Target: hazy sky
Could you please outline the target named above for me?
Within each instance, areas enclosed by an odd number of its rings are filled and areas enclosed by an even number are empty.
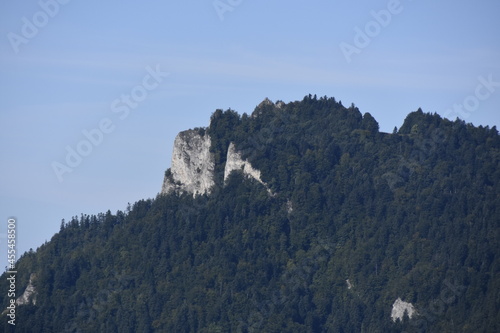
[[[475,1],[449,0],[305,1],[223,0],[151,1],[5,0],[0,3],[0,228],[0,267],[6,267],[6,220],[13,215],[18,220],[18,252],[35,249],[57,232],[62,218],[68,220],[75,215],[124,210],[128,203],[155,196],[160,191],[165,169],[169,167],[173,141],[178,131],[208,124],[211,113],[219,108],[249,113],[266,97],[287,102],[301,99],[309,93],[337,98],[347,106],[353,103],[363,112],[371,112],[386,133],[402,124],[406,115],[420,107],[426,112],[435,112],[453,119],[459,117],[476,125],[500,125],[500,3],[496,0]]]

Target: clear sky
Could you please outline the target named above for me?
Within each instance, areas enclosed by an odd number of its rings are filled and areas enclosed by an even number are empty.
[[[121,210],[138,199],[154,197],[160,191],[165,169],[169,167],[173,141],[179,130],[208,125],[210,114],[218,108],[250,113],[266,97],[287,102],[301,99],[309,93],[337,98],[347,106],[353,103],[363,112],[371,112],[386,133],[402,124],[406,115],[420,107],[426,112],[435,112],[452,119],[459,117],[476,125],[500,125],[500,1],[416,0],[337,1],[191,0],[182,1],[4,0],[0,5],[0,267],[6,267],[6,219],[16,216],[18,252],[35,249],[57,232],[63,218],[68,220],[75,215]]]

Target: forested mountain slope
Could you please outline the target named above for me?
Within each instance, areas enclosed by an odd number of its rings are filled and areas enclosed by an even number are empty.
[[[62,224],[60,232],[34,252],[26,253],[17,264],[19,297],[31,280],[35,290],[28,303],[17,307],[16,332],[496,332],[500,331],[500,139],[496,128],[475,127],[458,120],[453,122],[419,110],[408,115],[400,129],[391,134],[379,132],[377,121],[368,113],[362,115],[356,107],[345,107],[334,99],[308,95],[301,101],[288,103],[263,101],[250,116],[219,110],[212,115],[210,126],[197,132],[210,136],[214,183],[209,194],[195,195],[179,190],[135,203],[128,211],[90,216],[84,215]],[[245,161],[260,172],[261,182],[235,170],[224,180],[225,164],[231,142]],[[410,320],[408,311],[398,319],[395,303],[412,305],[414,311]],[[9,290],[5,273],[0,280],[0,290]],[[3,320],[3,331],[13,331],[13,327]],[[3,306],[7,308],[8,300],[4,295]]]

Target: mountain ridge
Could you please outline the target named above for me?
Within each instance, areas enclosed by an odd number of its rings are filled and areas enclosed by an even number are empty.
[[[213,161],[211,190],[204,192],[193,182],[193,191],[178,188],[159,195],[155,199],[139,200],[125,212],[83,215],[61,225],[61,231],[35,252],[26,253],[18,262],[20,292],[29,285],[36,290],[36,304],[30,303],[18,307],[19,330],[82,332],[91,331],[268,332],[388,332],[497,331],[500,317],[496,291],[500,286],[499,238],[500,194],[500,139],[496,128],[475,127],[460,120],[452,121],[418,110],[409,114],[400,129],[392,134],[379,132],[377,121],[368,113],[363,114],[353,105],[347,108],[333,98],[308,96],[301,101],[287,103],[266,101],[258,105],[251,116],[230,110],[215,110],[208,128],[191,130],[191,137],[198,136],[208,161]],[[259,180],[245,173],[245,162],[259,172]],[[235,163],[227,169],[228,155]],[[1,279],[0,286],[6,288],[7,279]],[[197,161],[190,169],[197,174]],[[165,177],[173,177],[173,169]]]

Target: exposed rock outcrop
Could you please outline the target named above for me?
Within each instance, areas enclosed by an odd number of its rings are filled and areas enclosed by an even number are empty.
[[[215,183],[214,178],[214,157],[210,152],[211,140],[209,135],[203,130],[188,130],[179,133],[174,142],[174,147],[172,157],[171,167],[166,173],[162,188],[162,193],[165,194],[181,191],[192,193],[194,196],[209,193],[212,187]]]
[[[273,106],[279,109],[286,105],[283,101],[278,101],[275,103],[273,103],[270,99],[266,97],[261,103],[259,103],[252,114],[251,113],[251,117],[257,117],[261,115],[263,111],[263,109],[267,106]]]
[[[179,133],[175,139],[172,157],[171,168],[166,171],[162,187],[162,194],[176,193],[185,192],[190,193],[194,196],[205,194],[210,194],[212,188],[215,184],[215,168],[214,155],[210,152],[211,142],[210,135],[202,129],[200,130],[188,130]],[[226,181],[232,171],[242,171],[244,175],[254,179],[266,187],[269,193],[273,195],[267,184],[261,178],[261,171],[253,168],[250,162],[242,159],[241,153],[237,151],[234,143],[230,143],[228,148],[225,166],[224,167],[224,181]]]
[[[393,322],[395,322],[398,320],[402,321],[405,314],[406,313],[410,319],[415,315],[417,314],[417,313],[413,305],[410,303],[402,301],[399,297],[393,304],[391,315]]]
[[[261,176],[260,170],[253,168],[249,161],[243,160],[240,153],[236,149],[234,143],[230,143],[228,150],[227,156],[224,173],[224,181],[226,181],[232,171],[236,171],[241,170],[243,174],[249,177],[254,179],[266,187],[269,193],[271,192],[266,183],[262,181]]]
[[[347,287],[349,290],[352,289],[353,286],[349,279],[346,280]]]
[[[19,305],[26,305],[31,303],[36,306],[36,290],[33,284],[33,280],[35,279],[35,274],[31,274],[28,285],[22,295],[16,299],[16,304]]]

